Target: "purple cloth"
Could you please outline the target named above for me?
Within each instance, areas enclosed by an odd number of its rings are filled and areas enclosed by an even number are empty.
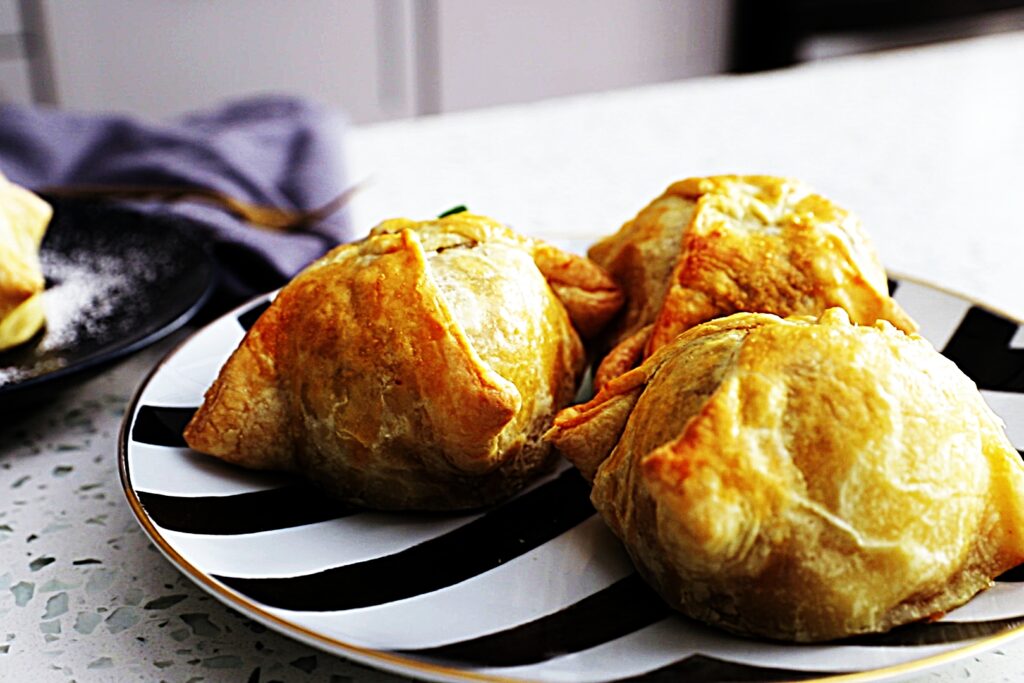
[[[342,167],[342,118],[304,101],[287,97],[261,97],[228,104],[218,110],[188,115],[167,124],[147,123],[121,115],[89,115],[50,109],[0,105],[0,170],[12,180],[33,189],[59,185],[100,184],[207,187],[256,204],[295,209],[311,209],[325,204],[347,188]],[[312,228],[280,234],[249,226],[223,210],[207,205],[184,202],[172,204],[145,203],[141,210],[172,213],[194,220],[201,239],[208,242],[222,272],[221,301],[225,303],[276,288],[329,248],[353,237],[344,210]]]

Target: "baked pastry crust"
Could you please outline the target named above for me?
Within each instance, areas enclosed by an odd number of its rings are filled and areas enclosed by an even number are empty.
[[[247,467],[297,470],[346,500],[378,508],[453,509],[486,505],[512,494],[554,461],[550,446],[541,439],[556,412],[571,401],[584,366],[584,349],[576,330],[596,331],[615,314],[623,299],[616,285],[596,265],[539,241],[528,239],[489,219],[462,213],[422,223],[401,219],[383,222],[362,242],[340,246],[307,268],[282,290],[229,359],[184,434],[190,447]]]
[[[13,183],[0,173],[0,350],[8,349],[29,340],[44,324],[42,294],[45,284],[39,259],[39,249],[52,214],[50,205],[28,190]]]
[[[670,604],[690,616],[735,632],[793,641],[818,641],[883,630],[911,621],[936,617],[968,600],[1002,572],[1024,561],[1024,465],[972,382],[920,337],[901,333],[884,321],[870,327],[853,325],[842,309],[830,309],[818,319],[740,313],[691,328],[635,369],[611,381],[591,402],[562,410],[548,436],[593,484],[592,502],[625,545],[641,573]]]
[[[776,177],[727,175],[683,180],[675,183],[612,236],[602,239],[589,250],[589,257],[609,271],[627,293],[627,306],[611,333],[610,346],[614,347],[599,367],[595,383],[598,387],[635,365],[682,332],[699,323],[736,312],[766,312],[781,315],[818,315],[831,306],[845,308],[854,322],[869,325],[881,318],[910,333],[917,327],[888,294],[886,275],[857,218],[796,180]]]

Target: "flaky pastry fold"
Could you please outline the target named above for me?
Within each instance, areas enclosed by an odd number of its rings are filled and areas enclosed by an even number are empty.
[[[729,175],[686,179],[675,183],[616,232],[593,245],[588,254],[622,285],[628,302],[610,334],[610,350],[595,375],[597,387],[632,367],[691,326],[735,312],[766,312],[781,315],[818,315],[831,306],[844,308],[855,323],[869,325],[882,318],[908,333],[917,327],[888,294],[886,274],[857,218],[797,180],[776,177]]]
[[[192,448],[247,467],[298,471],[348,501],[388,509],[459,509],[489,504],[513,493],[553,462],[550,446],[540,438],[556,412],[571,401],[584,366],[584,349],[576,330],[592,334],[615,314],[623,299],[617,287],[598,266],[476,214],[462,213],[422,223],[399,219],[383,222],[364,241],[336,248],[304,270],[278,294],[225,365],[184,435]]]
[[[834,308],[817,319],[741,313],[695,326],[658,350],[640,366],[610,381],[591,402],[562,410],[548,436],[593,484],[591,499],[612,530],[623,541],[640,572],[670,604],[690,616],[735,632],[793,641],[818,641],[883,630],[911,621],[936,617],[970,599],[996,576],[1024,561],[1024,465],[972,382],[922,338],[900,332],[884,320],[873,326],[854,326],[843,309]]]

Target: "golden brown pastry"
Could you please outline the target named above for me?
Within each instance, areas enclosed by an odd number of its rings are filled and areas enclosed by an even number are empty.
[[[572,400],[585,362],[578,331],[595,332],[617,312],[623,297],[611,279],[593,263],[520,235],[489,219],[466,212],[422,223],[401,219],[381,223],[364,242],[340,246],[307,268],[282,290],[230,358],[184,434],[190,447],[248,467],[298,471],[345,499],[372,507],[395,509],[457,509],[489,504],[513,493],[553,462],[551,447],[541,439],[556,412]]]
[[[869,325],[883,318],[906,332],[915,331],[915,324],[888,295],[886,275],[857,218],[796,180],[764,176],[717,176],[677,181],[613,235],[600,240],[589,251],[590,258],[605,268],[624,287],[628,303],[611,335],[612,350],[599,367],[594,385],[598,387],[635,365],[682,332],[699,323],[738,311],[767,312],[782,315],[817,315],[833,305],[846,309],[855,323]]]
[[[793,641],[817,641],[881,630],[944,613],[990,585],[991,579],[1024,559],[1024,465],[971,381],[920,337],[902,333],[883,320],[874,326],[854,326],[842,309],[830,309],[818,319],[740,313],[691,328],[635,369],[611,381],[590,403],[562,410],[548,436],[592,483],[592,502],[625,545],[641,573],[670,604],[690,616],[735,632]]]
[[[28,190],[12,183],[0,173],[0,352],[29,340],[44,325],[43,291],[45,283],[39,260],[39,249],[52,214],[50,205]]]

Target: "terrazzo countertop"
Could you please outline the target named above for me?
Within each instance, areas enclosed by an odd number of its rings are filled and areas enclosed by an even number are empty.
[[[890,269],[950,287],[1020,317],[1024,314],[1024,291],[1018,276],[1024,245],[1017,186],[1024,172],[1024,78],[1024,34],[1009,35],[825,63],[772,74],[709,79],[355,129],[348,139],[353,177],[369,179],[351,207],[357,224],[366,228],[390,215],[429,216],[458,203],[507,221],[525,232],[584,243],[615,229],[676,178],[720,172],[764,172],[798,176],[861,215]],[[401,679],[328,655],[264,628],[215,601],[178,572],[147,540],[125,502],[117,472],[117,434],[128,399],[156,361],[188,332],[181,332],[34,410],[0,416],[0,681],[393,681]],[[1018,641],[905,678],[917,681],[1024,681],[1024,641]]]
[[[0,633],[0,681],[241,681],[266,683],[272,681],[404,681],[318,651],[270,631],[211,599],[167,562],[148,539],[126,505],[117,470],[117,437],[127,401],[154,363],[187,333],[180,333],[130,359],[45,406],[27,413],[5,415],[0,437]]]

